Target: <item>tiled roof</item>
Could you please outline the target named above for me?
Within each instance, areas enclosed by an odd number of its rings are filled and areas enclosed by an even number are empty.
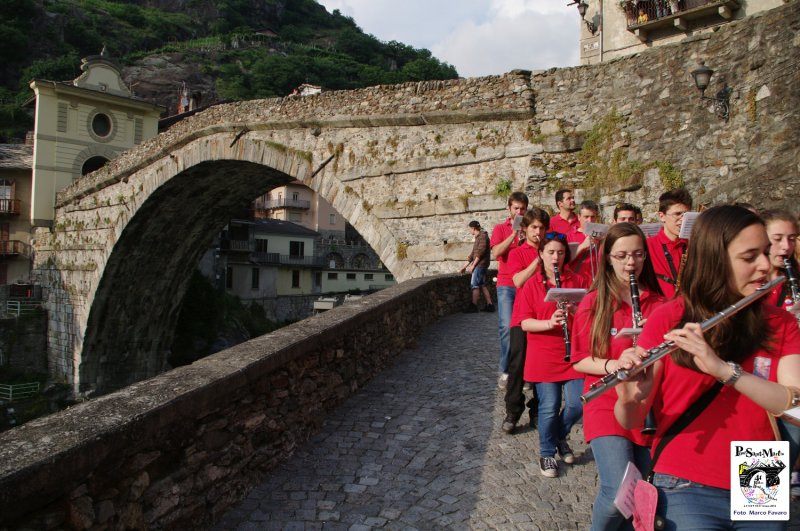
[[[313,238],[320,235],[319,233],[305,227],[289,221],[274,219],[259,219],[257,220],[232,220],[231,224],[247,225],[252,226],[251,230],[255,233],[281,234],[303,236]]]
[[[32,164],[33,146],[25,144],[0,144],[0,169],[23,169],[32,170]]]

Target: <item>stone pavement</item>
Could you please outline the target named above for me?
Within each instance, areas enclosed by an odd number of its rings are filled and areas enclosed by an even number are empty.
[[[213,529],[222,530],[306,529],[345,530],[388,529],[392,530],[435,529],[520,529],[539,530],[588,529],[597,480],[595,465],[578,425],[570,438],[577,462],[571,466],[560,463],[560,478],[546,479],[538,471],[538,433],[527,428],[510,437],[499,429],[503,416],[502,394],[497,390],[497,314],[450,315],[427,329],[414,349],[405,351],[393,367],[381,374],[326,419],[322,432],[298,449],[290,460],[274,469],[265,482],[253,489],[245,500],[222,516]]]

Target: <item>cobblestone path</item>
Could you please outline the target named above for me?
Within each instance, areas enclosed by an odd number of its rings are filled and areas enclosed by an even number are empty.
[[[504,410],[497,384],[497,314],[452,315],[429,327],[420,338],[417,347],[402,354],[394,366],[378,376],[325,420],[323,431],[300,448],[290,460],[273,470],[265,482],[252,490],[248,497],[221,518],[214,530],[312,529],[339,530],[515,529],[552,530],[589,528],[591,507],[597,483],[596,468],[579,426],[572,430],[571,444],[576,456],[575,465],[560,464],[560,478],[545,479],[538,470],[538,433],[527,427],[510,437],[499,430]],[[793,503],[793,515],[799,506]]]

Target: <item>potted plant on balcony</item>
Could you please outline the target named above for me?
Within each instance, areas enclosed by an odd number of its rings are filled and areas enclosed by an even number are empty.
[[[635,24],[638,16],[637,4],[635,0],[618,0],[618,7],[625,13],[628,25]]]
[[[680,0],[669,0],[670,10],[671,10],[671,14],[675,14],[680,10],[679,1]]]

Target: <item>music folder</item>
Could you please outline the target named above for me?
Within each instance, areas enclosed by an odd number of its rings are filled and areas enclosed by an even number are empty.
[[[580,302],[586,294],[587,290],[583,288],[550,288],[547,293],[544,299],[545,302],[562,302],[576,304]]]
[[[681,229],[679,234],[679,238],[686,239],[688,240],[690,238],[692,229],[700,213],[693,211],[689,211],[684,213],[682,220]]]
[[[644,223],[638,226],[647,237],[652,237],[658,234],[662,227],[662,223]]]
[[[519,215],[515,215],[514,219],[512,223],[512,231],[515,232],[519,231],[523,217],[523,216]]]
[[[596,223],[586,223],[586,224],[583,230],[584,234],[596,238],[603,238],[607,233],[610,227],[610,226],[606,224]]]

